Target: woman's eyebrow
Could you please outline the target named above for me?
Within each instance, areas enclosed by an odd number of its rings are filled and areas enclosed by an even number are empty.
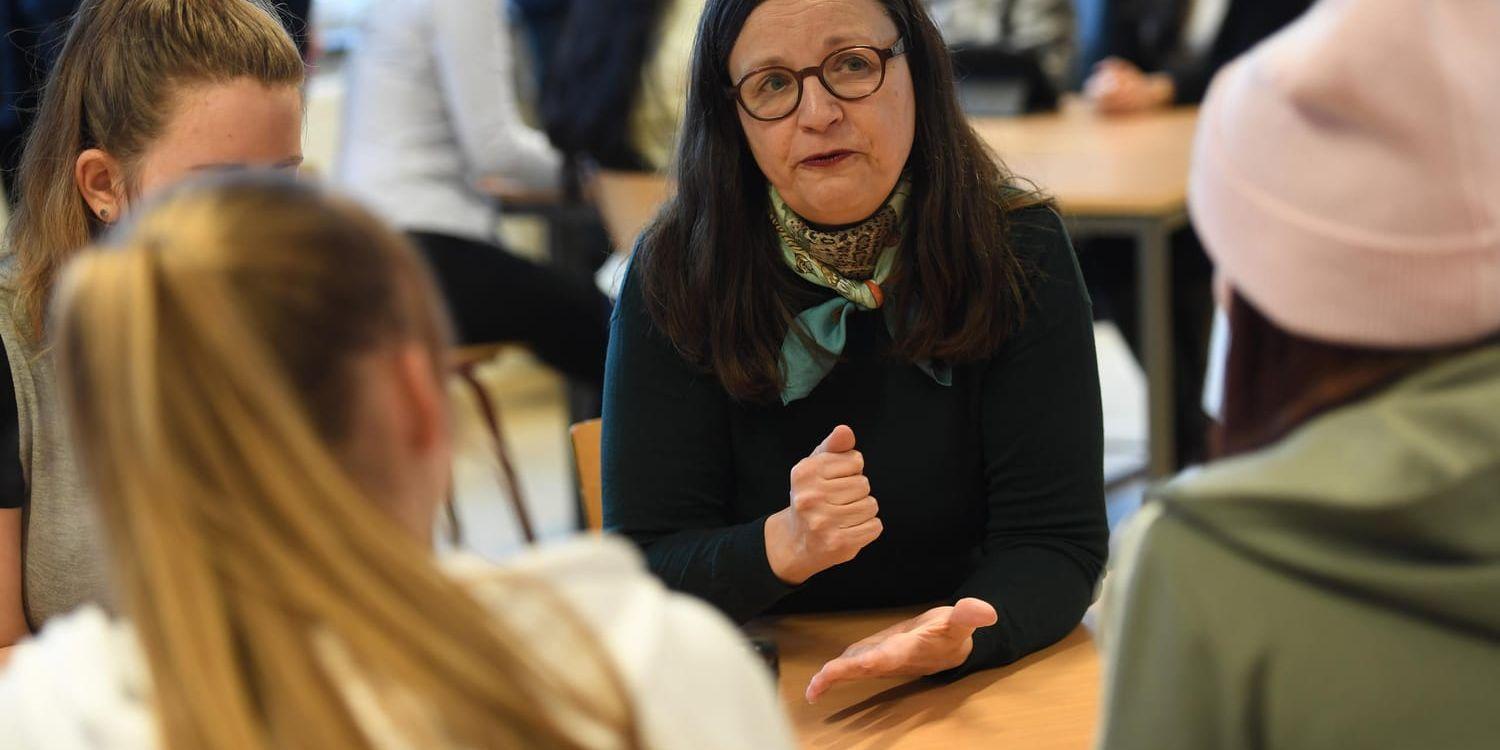
[[[244,162],[209,162],[195,165],[189,169],[193,171],[211,171],[247,169],[252,168],[250,164]],[[304,161],[304,156],[299,154],[274,163],[270,168],[279,169],[300,166]]]
[[[846,33],[836,33],[825,38],[822,44],[822,49],[826,52],[831,52],[846,46],[869,43],[865,36]],[[769,67],[794,67],[789,64],[779,54],[758,59],[748,65],[741,71],[737,71],[734,77],[737,79],[750,72]]]

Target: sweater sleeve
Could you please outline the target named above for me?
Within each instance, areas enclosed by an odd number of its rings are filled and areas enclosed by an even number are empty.
[[[1013,661],[1060,640],[1078,625],[1091,601],[1107,555],[1108,531],[1103,495],[1102,413],[1091,309],[1072,247],[1058,216],[1049,210],[1033,209],[1013,217],[1013,243],[1021,257],[1033,267],[1032,300],[1023,326],[988,365],[981,392],[981,433],[988,517],[978,568],[958,589],[955,598],[977,597],[994,605],[999,615],[998,625],[975,632],[973,652],[965,663],[945,676],[954,676]]]
[[[433,2],[431,6],[434,39],[432,46],[441,85],[465,160],[472,172],[469,177],[501,176],[531,188],[553,188],[560,179],[561,159],[541,132],[528,126],[522,119],[514,86],[513,57],[507,24],[497,5],[491,2]]]
[[[604,387],[603,478],[605,529],[628,536],[642,548],[650,567],[669,587],[702,597],[740,623],[758,615],[792,590],[771,571],[764,544],[764,516],[747,523],[732,524],[729,503],[735,490],[727,395],[712,377],[694,370],[655,326],[644,307],[640,283],[632,265],[617,305],[610,338]]]

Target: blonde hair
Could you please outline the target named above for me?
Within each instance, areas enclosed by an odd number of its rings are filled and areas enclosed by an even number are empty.
[[[244,177],[176,190],[112,235],[110,246],[78,256],[61,283],[55,309],[62,386],[84,467],[99,497],[125,607],[147,655],[161,726],[170,749],[339,748],[374,746],[360,696],[376,695],[379,721],[395,724],[415,746],[577,748],[603,734],[614,746],[635,747],[636,728],[625,694],[596,641],[557,607],[548,652],[569,654],[570,665],[544,664],[534,648],[493,617],[430,560],[430,553],[363,493],[339,453],[352,422],[356,357],[414,341],[426,347],[438,372],[446,343],[445,324],[430,280],[406,241],[354,206],[303,186]],[[525,611],[547,592],[514,577],[516,608]]]
[[[300,86],[306,72],[295,45],[263,0],[84,0],[43,90],[37,116],[26,141],[19,168],[19,193],[9,227],[9,245],[19,264],[18,304],[30,322],[28,334],[41,335],[47,302],[59,269],[73,253],[90,242],[104,226],[88,208],[74,182],[74,163],[84,150],[97,147],[111,154],[129,172],[166,125],[173,93],[184,85],[224,82],[244,76],[268,86]]]

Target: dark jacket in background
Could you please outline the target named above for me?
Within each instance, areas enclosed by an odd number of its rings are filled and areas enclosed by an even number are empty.
[[[554,146],[571,157],[584,157],[608,169],[646,170],[644,160],[631,143],[630,113],[661,17],[668,4],[665,0],[574,0],[551,65],[540,103],[545,129]]]
[[[0,0],[0,174],[8,199],[13,203],[16,195],[14,174],[19,162],[25,134],[34,116],[40,91],[67,29],[67,23],[80,0]]]
[[[312,0],[276,0],[275,6],[279,19],[296,43],[299,53],[305,60],[308,56],[308,50],[311,28],[309,22],[311,15],[311,6]]]
[[[1195,104],[1201,101],[1214,74],[1224,65],[1297,18],[1312,5],[1312,0],[1231,0],[1224,20],[1206,56],[1184,54],[1182,36],[1194,0],[1118,0],[1106,4],[1104,21],[1105,35],[1104,54],[1128,59],[1146,72],[1165,72],[1173,77],[1178,104]]]
[[[537,90],[544,86],[559,44],[562,39],[572,0],[509,0],[510,15],[514,24],[522,30],[531,53],[536,74],[535,82]]]

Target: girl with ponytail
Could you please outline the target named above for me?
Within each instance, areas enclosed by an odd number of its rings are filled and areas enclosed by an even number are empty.
[[[127,620],[112,620],[94,605],[54,621],[38,640],[18,646],[0,684],[0,734],[30,748],[210,749],[309,748],[778,748],[790,744],[769,680],[727,622],[703,603],[666,592],[624,542],[591,540],[535,552],[503,571],[471,559],[431,561],[433,515],[447,491],[451,463],[444,392],[447,327],[429,276],[406,241],[351,204],[297,184],[243,176],[176,190],[71,265],[54,304],[61,385],[86,475],[95,489]]]
[[[71,256],[124,215],[135,201],[194,172],[247,166],[295,169],[301,160],[303,64],[291,39],[263,0],[85,0],[80,7],[45,86],[36,119],[21,158],[21,189],[0,260],[0,371],[0,420],[0,662],[8,645],[54,616],[86,602],[109,598],[97,527],[64,430],[44,313],[60,268]]]

